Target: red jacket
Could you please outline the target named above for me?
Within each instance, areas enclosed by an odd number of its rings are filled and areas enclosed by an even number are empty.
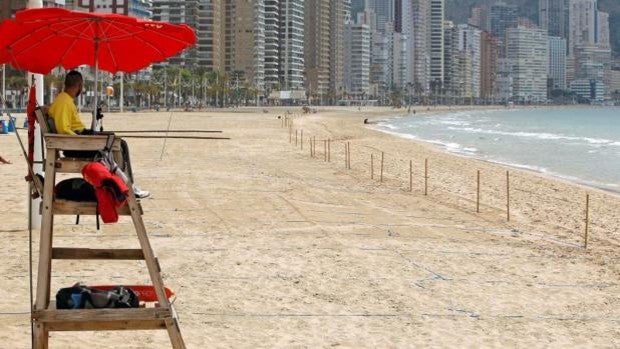
[[[92,185],[95,189],[98,205],[98,210],[104,223],[116,223],[118,220],[117,208],[121,207],[126,203],[126,199],[129,191],[128,187],[120,177],[111,173],[106,166],[99,162],[91,162],[82,168],[82,174],[85,180]]]

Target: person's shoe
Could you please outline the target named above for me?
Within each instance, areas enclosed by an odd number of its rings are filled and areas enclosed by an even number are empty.
[[[133,189],[134,191],[135,197],[141,199],[146,198],[150,196],[150,192],[142,190],[138,187],[134,185]]]

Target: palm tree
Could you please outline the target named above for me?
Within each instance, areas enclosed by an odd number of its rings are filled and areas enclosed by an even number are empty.
[[[49,103],[51,104],[55,96],[54,92],[55,90],[57,94],[58,93],[62,90],[64,82],[64,77],[57,75],[53,74],[49,74],[49,75],[44,76],[44,86],[49,86]]]

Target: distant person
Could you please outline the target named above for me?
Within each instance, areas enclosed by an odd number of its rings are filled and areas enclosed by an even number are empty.
[[[83,88],[83,76],[77,71],[70,71],[66,76],[64,85],[64,89],[56,98],[49,108],[48,113],[53,120],[57,133],[71,135],[91,135],[96,133],[92,130],[86,129],[81,120],[74,101],[82,92]],[[125,141],[121,139],[121,149],[123,157],[123,163],[121,167],[127,174],[132,181],[134,180],[130,160],[128,147]],[[84,151],[62,151],[66,157],[81,158],[93,158],[98,152]],[[134,185],[133,187],[136,197],[143,198],[150,196],[150,193],[142,190]]]

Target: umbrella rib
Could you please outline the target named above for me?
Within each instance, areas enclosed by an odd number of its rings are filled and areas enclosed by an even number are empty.
[[[76,38],[71,44],[65,51],[62,55],[61,57],[61,61],[64,61],[64,58],[70,50],[74,47],[77,40]],[[64,65],[63,66],[64,68]]]
[[[164,52],[163,52],[157,47],[152,44],[143,38],[142,37],[144,43],[148,45],[158,52],[163,58],[161,59],[165,59],[166,56]],[[127,30],[118,26],[114,26],[118,29],[127,33],[127,37],[132,37],[136,35],[138,33],[131,33]],[[142,27],[142,32],[146,31],[143,28]]]
[[[16,52],[17,57],[18,56],[23,54],[37,47],[37,46],[40,42],[45,41],[53,37],[55,35],[51,34],[44,38],[46,39],[40,40],[27,47],[25,47],[18,52]],[[7,46],[11,52],[14,52],[13,47],[13,46],[15,43],[8,46]]]

